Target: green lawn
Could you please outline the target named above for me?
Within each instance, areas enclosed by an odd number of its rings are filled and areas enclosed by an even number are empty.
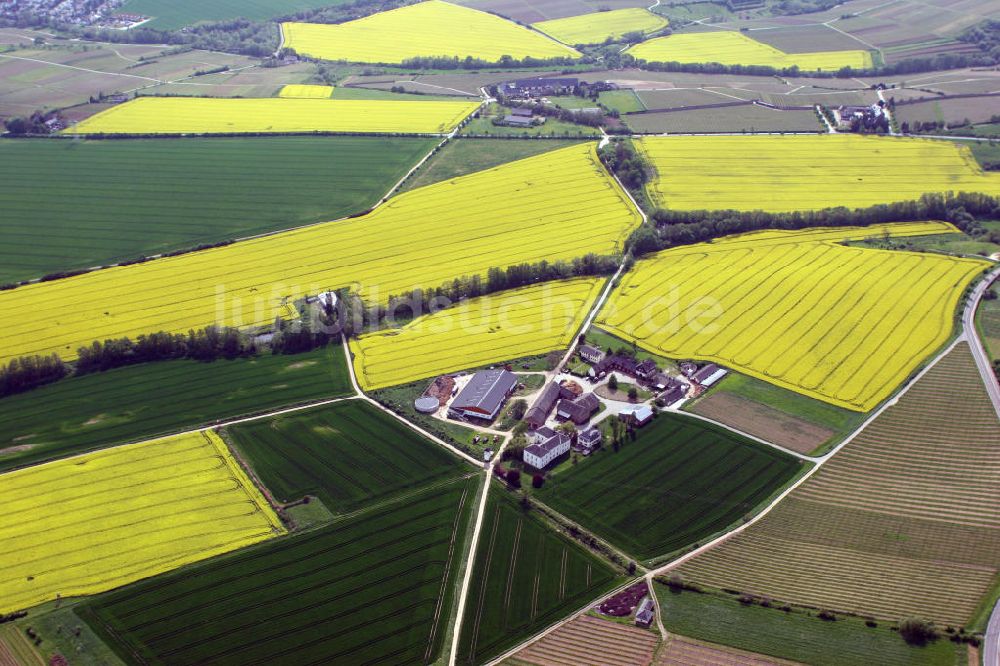
[[[572,95],[564,95],[562,96],[552,96],[548,98],[550,102],[564,109],[570,110],[588,108],[597,108],[599,104],[589,98]]]
[[[985,257],[1000,251],[1000,244],[977,240],[963,233],[952,233],[918,237],[906,239],[906,246],[918,249],[930,250],[963,255],[979,255]]]
[[[94,449],[178,431],[232,417],[271,410],[287,405],[350,394],[352,390],[342,348],[338,345],[298,355],[264,355],[250,359],[218,360],[210,363],[182,360],[144,364],[68,379],[29,392],[0,399],[0,450],[16,447],[31,447],[0,454],[0,471]]]
[[[955,141],[960,145],[968,146],[977,160],[982,166],[993,165],[993,169],[1000,167],[1000,142],[968,141]],[[991,125],[991,134],[1000,138],[1000,124]]]
[[[367,88],[336,86],[330,98],[334,99],[392,100],[397,101],[413,100],[434,101],[432,100],[455,101],[470,100],[471,98],[454,95],[442,95],[407,93],[398,93],[386,90]]]
[[[700,541],[752,513],[754,509],[802,470],[802,463],[789,455],[688,417],[663,412],[654,421],[638,431],[637,439],[626,443],[617,453],[609,448],[601,449],[586,461],[555,474],[536,494],[541,501],[637,558],[647,561]]]
[[[128,663],[189,664],[296,664],[431,663],[440,655],[467,533],[466,527],[476,505],[475,496],[482,477],[474,477],[453,483],[312,531],[281,538],[129,586],[87,602],[81,609],[82,616]]]
[[[554,532],[532,513],[525,513],[508,493],[493,488],[486,507],[461,634],[457,664],[481,664],[592,600],[625,580],[619,572],[580,546]]]
[[[48,273],[111,263],[131,258],[342,217],[372,205],[435,144],[432,139],[351,137],[208,138],[107,140],[0,140],[0,205],[5,213],[0,219],[0,283],[35,277]]]
[[[664,625],[668,632],[817,666],[966,666],[966,650],[942,638],[926,647],[911,647],[885,625],[870,629],[858,618],[841,618],[836,621],[825,621],[810,615],[800,608],[788,613],[776,608],[765,608],[758,605],[744,606],[732,597],[724,594],[672,593],[667,586],[657,583],[654,587],[659,601]]]
[[[127,0],[116,12],[121,13],[133,13],[156,18],[143,26],[161,30],[174,30],[205,21],[221,21],[240,17],[260,21],[291,14],[304,10],[347,3],[347,0],[154,0]]]
[[[739,373],[731,371],[724,379],[710,389],[710,392],[729,392],[747,399],[773,408],[793,416],[834,431],[842,436],[856,428],[865,418],[866,414],[841,408]]]
[[[366,503],[385,500],[407,491],[469,472],[470,468],[457,457],[367,402],[352,400],[225,428],[227,436],[245,456],[261,481],[279,500],[288,502],[310,495],[318,497],[328,509],[336,513],[352,510]]]
[[[449,141],[439,150],[412,176],[402,185],[401,192],[483,170],[516,160],[577,144],[579,140],[531,140],[518,141],[494,139],[457,138]]]
[[[646,110],[645,106],[633,90],[629,89],[609,91],[603,91],[599,94],[598,101],[604,106],[610,109],[616,110],[622,114]]]

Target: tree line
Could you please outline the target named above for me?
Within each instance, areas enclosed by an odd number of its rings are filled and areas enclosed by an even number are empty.
[[[791,230],[817,227],[866,226],[884,223],[936,219],[949,221],[962,231],[974,238],[988,238],[992,234],[982,226],[977,218],[1000,219],[1000,198],[978,193],[961,192],[942,194],[924,194],[919,200],[878,205],[866,208],[833,207],[815,211],[782,212],[748,211],[682,211],[657,209],[651,216],[652,222],[641,226],[632,233],[625,246],[636,257],[671,247],[700,242],[727,235],[767,229],[784,229]]]
[[[643,185],[649,180],[650,170],[647,164],[630,145],[623,141],[616,140],[610,142],[598,151],[599,156],[604,164],[634,195],[638,195],[638,200],[643,199],[641,191]]]
[[[126,337],[96,341],[77,350],[77,360],[71,364],[63,362],[57,354],[28,356],[15,358],[0,368],[0,397],[21,393],[72,376],[80,376],[143,363],[172,360],[188,359],[206,362],[255,356],[265,350],[254,337],[231,327],[208,326],[185,334],[175,334],[162,331],[138,336],[134,339]],[[276,322],[274,334],[266,346],[272,354],[292,354],[305,352],[326,345],[332,336],[323,331],[314,331],[305,317],[301,323],[290,324],[282,320]]]
[[[505,267],[494,266],[487,270],[485,278],[478,274],[457,277],[436,287],[417,288],[401,294],[391,294],[384,304],[365,302],[356,294],[347,289],[338,291],[338,309],[335,330],[351,337],[377,326],[385,320],[409,319],[438,310],[469,298],[474,298],[524,286],[575,277],[613,275],[620,265],[621,257],[591,253],[571,260],[551,262],[544,260],[533,263],[523,263]]]

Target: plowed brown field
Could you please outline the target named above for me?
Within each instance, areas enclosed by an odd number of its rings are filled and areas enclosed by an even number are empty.
[[[530,664],[536,666],[578,666],[582,664],[600,664],[604,666],[646,666],[652,662],[655,649],[659,641],[657,633],[589,616],[583,615],[564,625],[518,652],[505,663],[511,666]]]

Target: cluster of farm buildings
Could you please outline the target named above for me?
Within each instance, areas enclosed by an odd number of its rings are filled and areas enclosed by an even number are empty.
[[[578,365],[574,370],[577,375],[558,373],[538,390],[524,415],[529,445],[523,450],[523,463],[537,470],[543,470],[573,450],[586,457],[602,446],[604,435],[594,419],[604,408],[631,429],[643,427],[653,419],[657,408],[675,408],[689,398],[699,394],[726,375],[727,371],[712,363],[701,366],[688,362],[679,363],[679,375],[668,374],[651,359],[638,359],[621,352],[605,352],[592,345],[580,344],[576,353],[586,372],[581,373]],[[441,408],[447,418],[482,426],[489,426],[500,416],[508,400],[523,386],[518,376],[508,367],[476,371],[459,390],[453,377],[439,377],[414,404],[419,411],[435,414]],[[593,384],[595,388],[608,383],[613,375],[633,380],[652,395],[651,404],[600,398],[594,391],[586,391],[580,382]]]
[[[528,127],[546,122],[545,117],[536,115],[529,106],[548,103],[547,97],[558,95],[576,95],[585,97],[604,90],[617,89],[617,85],[607,82],[590,83],[571,77],[560,78],[539,78],[515,80],[499,84],[496,90],[497,97],[508,105],[513,105],[511,113],[498,120],[497,124],[518,127]],[[602,108],[596,106],[569,110],[578,114],[602,114]]]

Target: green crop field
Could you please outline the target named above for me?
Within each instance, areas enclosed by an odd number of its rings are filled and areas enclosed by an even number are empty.
[[[316,496],[333,512],[342,512],[373,501],[381,501],[407,490],[467,472],[471,469],[453,455],[367,402],[348,401],[234,426],[224,431],[246,456],[262,482],[282,501],[293,501],[308,494]]]
[[[792,478],[801,468],[801,462],[779,451],[687,417],[662,413],[650,424],[639,430],[636,441],[626,443],[617,453],[605,448],[581,465],[570,466],[551,477],[537,493],[539,498],[561,513],[643,560],[663,555],[711,535],[752,512],[756,506]]]
[[[671,592],[667,586],[657,583],[655,587],[665,627],[669,632],[763,654],[818,666],[868,666],[876,663],[882,666],[957,666],[966,664],[965,649],[943,638],[925,647],[910,647],[886,624],[871,628],[858,618],[841,617],[834,621],[824,621],[799,608],[784,613],[775,602],[770,609],[758,605],[744,606],[735,598],[716,593]]]
[[[454,483],[313,531],[276,540],[133,585],[95,599],[81,608],[83,617],[128,663],[167,664],[319,664],[432,663],[442,646],[461,555],[480,477]]]
[[[132,13],[155,18],[144,26],[160,30],[174,30],[205,21],[221,21],[240,17],[260,21],[291,14],[304,10],[341,4],[348,0],[129,0],[118,9],[118,13]]]
[[[464,664],[482,663],[599,596],[624,580],[612,567],[576,544],[555,533],[530,512],[526,514],[512,498],[494,488],[486,507],[460,639],[458,662]]]
[[[621,89],[623,90],[605,91],[599,93],[598,100],[602,105],[610,109],[616,110],[623,114],[646,110],[646,107],[634,91],[630,89]]]
[[[410,178],[402,185],[401,192],[494,167],[512,161],[529,157],[569,146],[579,142],[573,139],[527,140],[506,140],[463,138],[457,138],[450,141],[436,153]]]
[[[0,471],[128,441],[133,441],[251,413],[256,413],[302,402],[346,395],[352,391],[342,347],[336,345],[299,355],[264,355],[250,359],[220,360],[210,363],[182,360],[144,364],[68,379],[22,394],[0,399]]]
[[[35,277],[48,273],[86,267],[345,216],[374,204],[434,143],[428,139],[351,137],[255,137],[169,140],[48,141],[0,141],[0,204],[5,212],[0,222],[0,283]]]

